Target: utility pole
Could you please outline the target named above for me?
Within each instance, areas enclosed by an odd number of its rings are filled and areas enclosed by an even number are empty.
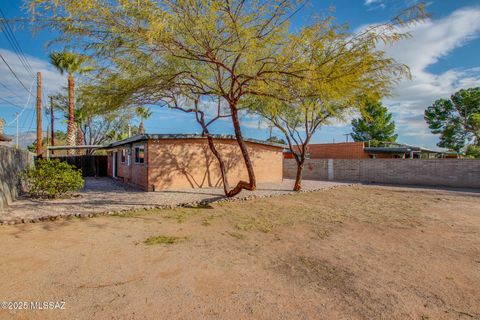
[[[46,138],[46,145],[47,149],[50,144],[50,127],[51,126],[47,125]]]
[[[51,101],[51,107],[50,111],[51,123],[51,146],[55,146],[54,128],[54,100],[53,96],[50,97]],[[52,155],[54,154],[54,150],[51,150]]]
[[[346,137],[346,141],[348,144],[348,139],[350,135],[348,132],[347,134],[342,134]]]
[[[41,158],[42,156],[42,114],[41,110],[42,96],[42,84],[41,73],[37,71],[37,157]]]
[[[19,116],[19,112],[15,113],[16,129],[16,148],[20,147],[19,146],[19,124],[18,126],[19,122],[18,120]]]

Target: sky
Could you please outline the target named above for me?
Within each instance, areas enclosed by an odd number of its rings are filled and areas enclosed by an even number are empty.
[[[430,18],[405,30],[410,32],[412,36],[393,45],[383,48],[388,55],[409,66],[412,74],[412,78],[403,80],[394,88],[392,96],[383,101],[393,115],[399,137],[398,142],[438,149],[438,136],[431,134],[423,118],[423,111],[437,99],[447,98],[459,89],[480,86],[480,0],[433,0],[426,3]],[[15,113],[20,113],[18,122],[21,144],[31,143],[35,136],[35,89],[34,77],[24,67],[8,41],[5,32],[0,31],[0,54],[21,81],[15,78],[4,62],[0,58],[0,115],[5,121],[5,132],[10,135],[16,135]],[[315,16],[333,14],[337,23],[348,24],[352,30],[358,30],[366,25],[388,21],[404,8],[414,3],[414,0],[311,0],[292,20],[292,29],[299,28],[303,25],[310,23]],[[34,33],[28,28],[19,28],[12,25],[12,31],[34,72],[41,71],[45,97],[62,89],[66,84],[66,79],[48,63],[48,54],[52,49],[46,45],[54,37],[47,32]],[[200,128],[191,115],[186,115],[179,111],[152,107],[153,114],[145,123],[146,133],[200,133]],[[336,122],[321,128],[312,139],[312,143],[345,141],[345,135],[352,132],[349,118],[344,122]],[[242,118],[242,128],[246,138],[267,139],[271,131],[266,124],[251,116]],[[0,8],[7,19],[26,17],[20,0],[2,1]],[[215,133],[232,134],[233,130],[229,120],[217,122],[211,131]],[[65,122],[62,114],[56,114],[56,128],[65,130]],[[46,130],[49,119],[44,117],[43,129]],[[281,133],[273,129],[273,134],[281,137]]]

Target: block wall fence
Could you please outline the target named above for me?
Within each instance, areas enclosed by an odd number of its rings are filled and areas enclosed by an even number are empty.
[[[0,211],[14,200],[18,196],[19,190],[19,175],[22,170],[34,163],[34,154],[28,151],[0,145]]]
[[[392,184],[409,185],[442,186],[447,187],[480,188],[480,160],[474,159],[431,159],[427,160],[417,159],[360,159],[356,160],[346,159],[310,159],[305,162],[303,173],[303,178],[309,180],[326,180]],[[284,178],[294,179],[296,174],[296,164],[294,159],[284,159],[283,168]]]

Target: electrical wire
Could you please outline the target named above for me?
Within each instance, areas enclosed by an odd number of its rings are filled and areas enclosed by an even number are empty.
[[[3,12],[0,8],[1,24],[2,22],[5,38],[6,36],[7,40],[22,64],[26,70],[28,72],[29,72],[33,78],[35,74],[30,64],[18,42],[15,35],[12,30],[10,26],[6,20],[6,18]]]
[[[20,96],[15,92],[3,83],[0,80],[0,85],[6,89],[11,93],[17,97],[19,98],[23,98]]]
[[[8,100],[1,97],[0,96],[0,100],[5,102],[13,106],[20,108],[22,108],[22,106],[16,104]]]
[[[5,59],[1,53],[0,56],[0,57],[7,66],[10,71],[14,76],[16,79],[27,92],[31,95],[33,95],[26,87],[22,81],[21,81],[17,75],[12,69],[8,63]]]
[[[30,103],[30,99],[32,95],[33,94],[29,95],[28,96],[27,101],[23,107],[19,106],[18,107],[22,108],[22,109],[18,115],[9,123],[6,124],[12,124],[15,120],[16,122],[17,118],[21,116],[26,109],[29,103]],[[33,79],[31,84],[29,92],[31,93],[31,92],[35,79]],[[4,98],[3,100],[5,100]]]

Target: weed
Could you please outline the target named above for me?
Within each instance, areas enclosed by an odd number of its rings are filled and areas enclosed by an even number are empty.
[[[235,232],[227,231],[226,233],[231,236],[240,240],[242,240],[246,238],[247,237],[243,234]]]
[[[164,244],[176,244],[184,241],[188,238],[184,237],[169,236],[157,235],[159,236],[154,236],[150,237],[143,241],[143,243],[147,245]]]
[[[208,215],[210,216],[205,217],[203,221],[202,220],[202,225],[205,226],[210,226],[212,222],[215,218],[217,216],[213,215]]]

